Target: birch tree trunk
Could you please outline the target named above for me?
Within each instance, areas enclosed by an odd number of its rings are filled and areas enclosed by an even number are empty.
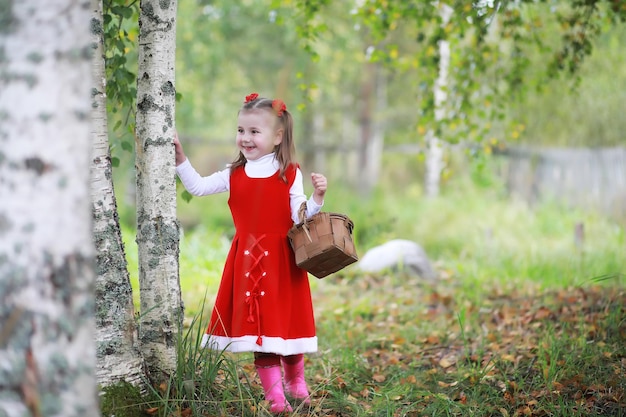
[[[107,386],[123,380],[143,389],[145,373],[143,369],[143,362],[138,347],[132,291],[123,244],[114,191],[110,150],[108,140],[108,130],[106,106],[106,78],[104,65],[102,0],[91,0],[93,14],[91,28],[94,54],[92,60],[92,143],[91,176],[91,195],[93,218],[93,234],[97,253],[96,260],[96,327],[97,359],[96,374],[98,383],[102,386]]]
[[[3,1],[0,13],[0,203],[0,415],[11,417],[35,416],[58,417],[99,416],[95,374],[93,245],[89,196],[90,118],[90,80],[89,0]]]
[[[358,178],[359,192],[363,195],[368,195],[376,185],[379,176],[382,160],[382,152],[384,144],[384,135],[379,116],[387,106],[385,80],[381,66],[375,63],[367,63],[361,93],[361,111],[359,123],[361,139],[359,150],[359,164],[360,170]]]
[[[384,144],[384,127],[381,120],[384,113],[387,109],[387,82],[385,72],[381,65],[377,64],[375,68],[374,78],[375,82],[375,93],[374,97],[375,101],[373,108],[375,109],[372,130],[372,137],[368,147],[366,150],[367,170],[360,175],[365,175],[368,192],[368,195],[378,182],[381,169]]]
[[[431,197],[439,195],[440,190],[441,174],[444,168],[443,151],[444,141],[443,143],[432,128],[427,134],[427,148],[426,163],[425,184],[426,196]],[[450,46],[447,40],[443,39],[439,41],[439,73],[434,86],[435,122],[437,125],[445,116],[445,105],[447,98],[448,71],[450,60]],[[442,26],[445,26],[449,21],[453,11],[451,7],[445,4],[437,5],[440,9],[440,15],[442,19]]]
[[[137,218],[137,234],[141,314],[139,334],[141,350],[153,380],[172,373],[176,365],[176,348],[177,338],[182,327],[183,309],[178,273],[179,237],[179,224],[176,217],[175,161],[173,148],[175,104],[175,43],[177,2],[173,0],[141,0],[139,21],[138,80],[136,130]]]

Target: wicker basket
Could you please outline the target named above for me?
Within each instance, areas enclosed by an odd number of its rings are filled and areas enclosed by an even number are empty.
[[[318,278],[322,278],[332,273],[336,272],[357,261],[358,257],[352,237],[353,223],[346,215],[336,213],[320,212],[292,227],[288,233],[291,245],[294,251],[297,265]],[[300,219],[304,219],[304,211],[301,207],[300,214]],[[306,203],[303,203],[304,209]]]

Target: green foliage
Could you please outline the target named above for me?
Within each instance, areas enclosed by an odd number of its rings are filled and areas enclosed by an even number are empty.
[[[501,41],[511,41],[511,49],[503,57],[512,59],[515,76],[508,78],[508,83],[512,85],[521,82],[519,68],[525,68],[528,63],[522,52],[530,45],[553,52],[553,59],[548,61],[549,74],[554,75],[554,70],[567,70],[573,75],[579,70],[580,65],[593,49],[593,42],[606,26],[626,21],[626,7],[614,0],[580,0],[571,2],[553,2],[526,0],[519,2],[503,1],[470,3],[460,0],[448,2],[452,11],[450,23],[436,29],[422,30],[417,38],[418,43],[426,40],[426,45],[434,46],[439,40],[446,39],[453,41],[455,47],[463,49],[462,54],[468,54],[476,65],[477,73],[485,69],[493,53],[498,53],[496,48],[489,44],[490,31],[497,31]],[[370,0],[363,3],[357,14],[360,21],[370,28],[376,40],[381,41],[388,39],[404,20],[422,28],[434,23],[441,24],[441,5],[416,1]],[[561,45],[549,45],[535,32],[553,20],[560,25]]]
[[[304,43],[304,49],[316,59],[318,55],[313,45],[320,35],[328,30],[328,25],[324,19],[319,19],[318,14],[322,9],[330,4],[330,0],[312,0],[310,1],[300,2],[296,1],[295,4],[297,12],[296,17],[296,32],[300,38]],[[285,3],[292,3],[279,0],[272,0],[272,7],[279,7]]]
[[[103,0],[105,66],[106,64],[107,88],[106,92],[109,102],[109,111],[116,114],[120,108],[127,110],[133,108],[136,98],[136,63],[132,63],[132,57],[136,55],[136,43],[138,35],[138,26],[137,22],[139,10],[139,3],[135,0]]]
[[[103,0],[104,41],[107,105],[109,117],[109,124],[117,135],[122,150],[128,152],[133,151],[134,125],[134,112],[136,100],[136,77],[137,65],[136,60],[137,54],[136,47],[138,36],[138,24],[139,4],[138,0]],[[114,167],[118,167],[121,159],[117,156],[112,156],[112,163]],[[118,141],[111,142],[111,148],[115,149]]]
[[[368,28],[364,31],[369,47],[368,60],[385,65],[391,73],[406,72],[419,81],[414,87],[417,98],[415,117],[418,121],[418,131],[422,136],[429,130],[451,143],[471,140],[482,141],[488,129],[484,121],[501,117],[501,109],[498,105],[498,86],[485,81],[494,76],[498,67],[492,58],[498,51],[498,45],[487,41],[487,31],[495,13],[492,9],[475,3],[476,8],[466,2],[453,2],[451,18],[447,19],[445,11],[435,4],[416,1],[365,1],[354,9],[353,18],[356,24]],[[450,67],[451,81],[446,89],[450,102],[446,105],[444,117],[437,116],[433,91],[439,68],[439,45],[441,41],[451,42],[452,60]]]
[[[496,126],[494,133],[510,142],[520,142],[541,146],[592,146],[619,146],[623,144],[623,132],[626,127],[626,120],[612,111],[620,107],[624,97],[616,93],[614,86],[626,83],[626,57],[622,52],[622,46],[626,39],[626,26],[622,25],[606,31],[598,38],[592,55],[586,59],[584,65],[579,71],[580,79],[574,91],[568,79],[554,80],[548,84],[538,85],[536,89],[528,89],[522,99],[510,103],[506,121]],[[534,65],[543,59],[540,54],[528,57]],[[523,132],[516,132],[514,119],[524,127]]]
[[[565,2],[552,2],[528,0],[519,2],[503,1],[470,3],[462,0],[447,2],[452,12],[447,23],[443,17],[443,3],[396,0],[370,0],[357,4],[352,13],[356,24],[368,28],[366,36],[374,50],[368,57],[373,62],[380,62],[397,71],[410,71],[413,77],[421,80],[414,90],[418,97],[418,128],[423,132],[430,130],[450,143],[473,141],[488,143],[491,123],[503,120],[512,98],[523,95],[536,86],[542,86],[565,73],[578,83],[582,65],[592,53],[602,33],[626,20],[626,12],[622,2],[603,0]],[[452,55],[445,118],[435,118],[435,103],[432,96],[439,63],[438,44],[444,40],[450,42]],[[324,8],[306,14],[312,19],[319,18]],[[538,53],[542,57],[538,60],[531,60]]]
[[[187,203],[191,201],[193,197],[188,191],[184,190],[183,192],[182,190],[181,196],[184,201],[187,202]]]
[[[301,74],[310,74],[311,57],[304,49],[303,42],[299,40],[296,33],[300,15],[292,4],[268,0],[256,0],[245,2],[219,1],[179,2],[177,21],[177,88],[186,98],[177,108],[177,122],[189,136],[208,138],[222,143],[233,135],[236,113],[245,95],[255,91],[264,96],[278,96],[284,99],[292,110],[296,109],[306,93],[311,80],[299,78]]]
[[[545,81],[545,74],[553,53],[561,47],[562,28],[556,15],[566,16],[571,7],[554,7],[555,2],[501,2],[499,8],[487,9],[479,31],[466,21],[460,26],[453,22],[442,29],[440,18],[429,2],[388,2],[389,10],[397,13],[378,17],[374,2],[364,2],[363,11],[346,2],[311,2],[255,0],[248,2],[180,2],[177,23],[177,91],[186,97],[176,108],[177,125],[185,143],[193,143],[201,154],[216,154],[227,144],[232,145],[234,119],[242,97],[253,90],[282,96],[294,110],[297,147],[302,162],[315,149],[356,146],[362,102],[360,91],[367,87],[366,65],[384,65],[387,90],[385,108],[376,110],[375,116],[384,126],[385,144],[420,143],[428,129],[437,129],[448,142],[477,141],[489,147],[494,139],[499,143],[516,142],[568,145],[619,145],[626,120],[620,116],[623,99],[615,87],[623,78],[623,37],[613,17],[618,16],[615,4],[604,1],[592,2],[602,7],[589,16],[602,31],[592,37],[593,55],[586,58],[578,73],[581,78],[578,95],[571,93],[569,79]],[[443,36],[465,48],[453,48],[451,79],[459,80],[448,87],[455,109],[446,122],[434,123],[432,88],[437,66],[437,41]],[[133,146],[131,107],[114,104],[110,110],[110,127],[119,126],[112,137],[113,157],[121,170],[131,171],[134,163],[118,153]],[[136,19],[110,13],[111,39],[120,34],[113,29],[119,26],[128,33],[126,68],[132,74],[135,70]],[[298,38],[297,28],[310,15],[314,16],[312,23],[325,24],[310,42],[318,56],[313,63]],[[363,24],[366,15],[376,25],[381,18],[388,29],[384,38]],[[111,44],[112,52],[119,51],[116,42]],[[485,29],[489,35],[478,43]],[[608,6],[615,8],[614,13],[607,13]],[[320,133],[313,129],[315,119]],[[232,160],[231,152],[225,162]]]

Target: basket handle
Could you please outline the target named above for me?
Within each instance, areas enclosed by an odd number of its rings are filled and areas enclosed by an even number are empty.
[[[350,234],[352,234],[354,226],[353,222],[348,218],[346,217],[345,221],[344,219],[344,224],[345,226],[348,230]]]
[[[306,213],[307,205],[305,200],[301,205],[298,211],[298,216],[300,223],[302,226],[309,241],[309,242],[313,242],[312,241],[306,220]]]
[[[307,208],[306,201],[302,203],[298,211],[298,215],[299,223],[304,223],[306,216],[306,210]]]

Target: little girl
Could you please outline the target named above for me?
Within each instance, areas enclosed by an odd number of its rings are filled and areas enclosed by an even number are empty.
[[[287,395],[298,401],[310,402],[308,388],[304,378],[304,353],[317,352],[317,341],[308,275],[296,265],[294,255],[287,237],[287,232],[298,219],[298,211],[302,203],[306,201],[306,216],[310,217],[321,210],[327,188],[327,181],[324,175],[313,173],[311,177],[314,192],[308,201],[304,193],[302,173],[294,159],[293,120],[283,101],[263,98],[254,93],[247,96],[239,112],[236,142],[240,153],[230,167],[206,177],[201,177],[187,160],[177,136],[174,141],[176,156],[177,173],[186,189],[193,195],[200,196],[229,191],[229,205],[236,230],[226,262],[211,318],[201,345],[214,349],[236,352],[253,351],[256,368],[272,412],[279,413],[293,410],[285,397],[282,380],[281,363],[283,368]]]

